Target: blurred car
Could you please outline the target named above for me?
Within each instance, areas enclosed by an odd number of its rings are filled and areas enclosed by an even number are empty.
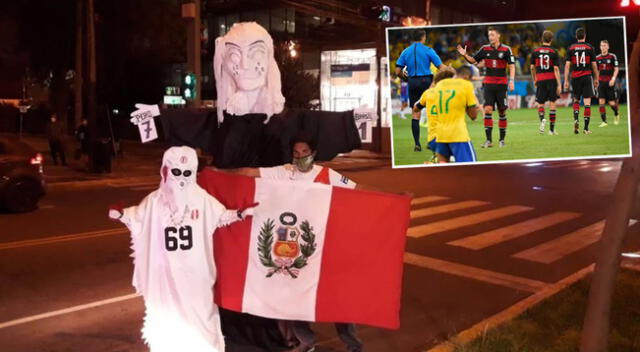
[[[43,173],[43,156],[25,143],[21,142],[14,138],[0,137],[0,208],[7,211],[14,212],[24,212],[31,211],[37,208],[37,204],[46,191],[46,186]]]

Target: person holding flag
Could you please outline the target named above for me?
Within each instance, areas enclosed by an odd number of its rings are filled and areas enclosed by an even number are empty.
[[[292,139],[291,144],[293,159],[293,163],[273,167],[259,168],[252,168],[248,167],[235,169],[219,170],[225,172],[254,177],[259,177],[276,180],[310,182],[320,183],[350,189],[364,188],[358,185],[348,178],[327,167],[323,167],[314,163],[314,158],[316,151],[315,146],[310,137],[304,133],[300,133]],[[287,352],[309,352],[314,351],[316,343],[315,334],[307,321],[294,321],[281,323],[286,336],[290,328],[300,344]],[[356,335],[355,324],[347,323],[335,323],[335,327],[339,337],[345,344],[349,352],[361,352],[363,345]]]

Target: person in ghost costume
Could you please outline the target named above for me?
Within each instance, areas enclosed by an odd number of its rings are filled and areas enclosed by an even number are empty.
[[[113,206],[109,211],[109,216],[124,223],[131,231],[134,262],[133,284],[137,292],[143,296],[146,308],[142,335],[152,352],[173,352],[178,351],[201,352],[224,352],[225,344],[221,330],[218,308],[214,303],[213,288],[216,278],[216,270],[213,254],[213,233],[217,227],[225,226],[253,214],[254,205],[244,210],[228,210],[195,182],[198,163],[196,152],[190,147],[172,147],[164,153],[161,170],[161,183],[159,188],[145,197],[139,205],[121,209]]]

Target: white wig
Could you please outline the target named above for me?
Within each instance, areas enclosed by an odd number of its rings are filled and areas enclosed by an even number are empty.
[[[266,124],[272,115],[279,113],[283,110],[285,99],[281,91],[281,77],[279,69],[274,57],[273,40],[267,31],[261,26],[255,22],[244,22],[234,24],[230,30],[223,36],[216,39],[215,44],[215,53],[213,62],[217,93],[217,110],[218,120],[221,124],[224,119],[223,110],[227,110],[230,103],[230,99],[238,90],[234,79],[224,72],[223,66],[226,50],[226,43],[238,41],[248,37],[264,40],[267,45],[267,54],[269,58],[266,81],[266,87],[263,87],[263,94],[259,98],[251,112],[256,113],[263,113],[267,115]],[[229,111],[238,111],[234,107],[230,107]]]

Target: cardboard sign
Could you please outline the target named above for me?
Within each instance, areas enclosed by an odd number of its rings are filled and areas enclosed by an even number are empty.
[[[378,117],[376,111],[372,109],[364,107],[354,109],[354,120],[359,132],[362,143],[372,143],[372,129],[374,121],[376,121]]]
[[[157,129],[156,129],[154,117],[160,115],[159,109],[158,105],[134,104],[138,110],[132,112],[130,116],[133,117],[130,120],[133,124],[138,126],[142,142],[145,143],[154,140],[158,138]]]

